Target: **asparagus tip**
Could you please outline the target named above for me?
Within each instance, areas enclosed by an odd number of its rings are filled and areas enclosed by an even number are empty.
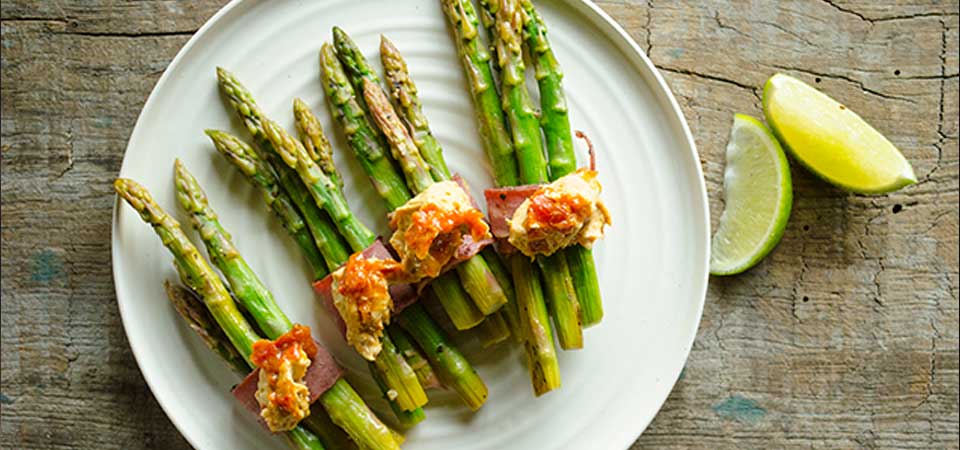
[[[333,26],[332,30],[333,36],[335,41],[340,40],[347,38],[347,34],[346,33],[343,29],[338,26]]]

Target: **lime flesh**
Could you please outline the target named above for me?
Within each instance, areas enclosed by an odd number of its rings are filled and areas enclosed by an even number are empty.
[[[789,166],[782,148],[771,132],[759,121],[749,116],[736,113],[726,153],[726,165],[724,175],[724,195],[725,207],[712,241],[711,262],[711,275],[731,275],[740,273],[754,266],[774,248],[782,237],[792,206],[792,186]]]
[[[763,95],[763,107],[766,119],[779,139],[798,160],[818,176],[843,189],[866,194],[887,193],[915,183],[917,179],[910,164],[893,144],[855,113],[826,95],[805,83],[787,75],[776,74],[766,82]]]

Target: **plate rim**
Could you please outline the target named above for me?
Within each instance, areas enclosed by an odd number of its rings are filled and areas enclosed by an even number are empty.
[[[616,443],[615,448],[627,449],[640,437],[660,411],[679,380],[680,375],[687,362],[701,322],[708,287],[710,252],[710,208],[702,166],[696,144],[684,115],[671,89],[656,66],[643,50],[622,26],[592,0],[557,0],[574,8],[581,14],[594,14],[592,22],[596,26],[604,28],[608,38],[619,38],[626,44],[630,52],[618,49],[634,61],[630,63],[636,67],[639,58],[639,69],[652,76],[657,89],[652,89],[655,95],[666,101],[666,107],[672,114],[671,119],[679,126],[686,144],[687,156],[691,158],[698,187],[700,208],[703,212],[702,222],[704,234],[699,237],[704,250],[702,263],[703,271],[699,280],[701,284],[695,310],[694,326],[688,331],[682,364],[657,402],[658,406],[652,416],[641,418],[639,427],[624,427],[612,441]],[[194,448],[199,448],[196,438],[185,433],[179,418],[171,414],[167,399],[157,395],[154,386],[153,375],[142,370],[141,358],[146,358],[146,350],[133,342],[130,337],[130,326],[121,296],[118,279],[122,269],[117,264],[120,245],[118,232],[120,199],[115,193],[115,198],[111,215],[111,270],[113,278],[114,291],[124,333],[141,375],[161,409],[183,438]],[[215,24],[241,4],[260,0],[230,0],[202,24],[198,29],[178,51],[154,85],[138,116],[127,142],[117,178],[124,173],[131,147],[138,136],[145,113],[156,101],[156,94],[167,82],[189,52],[209,31]]]

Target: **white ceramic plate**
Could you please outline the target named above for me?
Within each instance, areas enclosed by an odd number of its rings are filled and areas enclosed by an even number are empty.
[[[405,449],[626,449],[651,421],[677,380],[695,336],[705,295],[709,245],[708,209],[698,156],[682,114],[661,77],[627,34],[598,8],[586,1],[538,2],[558,57],[563,65],[572,125],[590,134],[599,152],[599,167],[614,225],[595,251],[606,313],[603,323],[585,332],[585,350],[560,353],[563,388],[535,399],[519,351],[503,347],[494,352],[469,352],[490,390],[488,403],[473,415],[449,393],[432,393],[426,420],[409,433]],[[319,81],[318,52],[334,24],[346,29],[372,61],[378,62],[378,34],[386,33],[407,57],[434,131],[442,144],[450,167],[466,177],[476,192],[491,185],[460,66],[438,1],[235,1],[216,14],[183,48],[161,78],[142,111],[127,148],[120,176],[135,178],[151,190],[159,203],[185,222],[173,196],[172,169],[174,158],[181,158],[201,182],[238,247],[293,320],[311,325],[352,374],[350,379],[369,400],[376,396],[361,361],[336,335],[311,293],[306,266],[293,242],[267,212],[258,194],[215,151],[201,130],[212,126],[248,137],[218,94],[214,68],[219,64],[234,72],[253,92],[266,113],[292,129],[291,98],[301,96],[316,110],[334,141],[338,164],[345,173],[347,198],[365,222],[385,233],[384,210],[329,118]],[[227,392],[237,379],[189,330],[166,301],[161,283],[176,278],[170,256],[153,233],[127,205],[119,205],[114,217],[113,266],[118,301],[128,339],[145,378],[163,409],[186,438],[198,449],[286,448],[283,439],[266,434]]]

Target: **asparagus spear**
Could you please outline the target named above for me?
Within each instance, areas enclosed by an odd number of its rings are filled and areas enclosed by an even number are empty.
[[[398,320],[401,324],[405,322],[419,328],[414,331],[408,326],[404,326],[424,352],[427,358],[434,367],[440,379],[448,385],[454,386],[461,398],[472,408],[476,409],[482,404],[487,395],[487,388],[470,364],[456,348],[447,342],[447,338],[439,328],[436,323],[427,316],[420,317],[415,320],[404,319],[409,315],[412,307],[409,307],[398,316]],[[430,354],[430,349],[446,348],[448,354],[441,358]],[[448,283],[440,283],[441,286],[447,285],[459,288],[455,280],[446,279]],[[400,335],[394,332],[395,327],[391,326],[388,330],[388,336]],[[397,416],[402,420],[415,420],[416,416],[404,417]],[[432,284],[435,290],[438,284],[436,279]],[[367,245],[354,249],[359,251]]]
[[[138,212],[143,220],[153,227],[163,243],[174,256],[174,263],[184,284],[197,293],[203,300],[211,314],[237,350],[249,362],[252,346],[259,338],[240,313],[229,293],[216,274],[185,235],[180,227],[179,223],[154,202],[148,191],[132,180],[120,178],[114,182],[114,188],[123,199]]]
[[[452,387],[472,410],[477,410],[483,405],[488,394],[485,384],[463,355],[453,346],[448,345],[443,334],[433,323],[421,305],[413,304],[407,308],[399,318],[400,325],[419,342],[426,356],[433,366],[440,369],[438,374],[445,386]]]
[[[562,85],[563,74],[550,45],[545,24],[530,0],[520,0],[525,13],[524,25],[527,48],[531,54],[541,99],[541,125],[544,133],[549,161],[549,174],[552,181],[576,170],[576,160],[573,147],[567,107]],[[602,318],[603,313],[598,280],[591,249],[580,246],[575,246],[563,251],[568,261],[575,291],[580,304],[580,316],[584,326],[590,326],[599,322]]]
[[[516,295],[511,276],[500,256],[495,251],[493,247],[487,247],[482,252],[489,266],[492,273],[493,273],[507,298],[507,303],[500,311],[506,321],[509,330],[516,330],[511,334],[515,342],[522,342],[523,337],[520,331],[520,322],[517,307]]]
[[[203,307],[203,302],[194,296],[191,291],[181,286],[165,281],[164,287],[168,297],[175,309],[194,331],[214,353],[220,356],[229,367],[238,373],[245,374],[249,369],[247,361],[236,349],[223,331],[215,321],[209,310]]]
[[[409,187],[412,192],[421,192],[433,184],[434,180],[427,165],[406,128],[397,116],[391,104],[380,86],[367,79],[362,79],[362,93],[368,107],[375,122],[388,141],[394,160],[398,162],[405,176]]]
[[[190,215],[194,226],[198,231],[206,246],[212,260],[225,276],[234,294],[269,339],[275,339],[288,331],[293,325],[276,304],[272,295],[246,263],[231,241],[229,234],[224,230],[198,182],[178,158],[175,164],[176,171],[175,178],[178,199],[181,205]],[[372,368],[382,373],[388,387],[396,393],[395,399],[402,410],[411,410],[423,406],[428,400],[415,375],[386,337],[383,350],[378,356]]]
[[[539,256],[536,260],[540,266],[543,283],[550,313],[553,318],[559,343],[562,349],[569,350],[583,348],[583,342],[580,309],[566,257],[565,253],[559,252],[549,256]]]
[[[302,99],[295,97],[293,107],[296,128],[304,147],[325,174],[341,189],[343,188],[343,180],[333,163],[332,154],[332,148],[322,129],[320,122]]]
[[[237,308],[231,296],[219,278],[182,231],[178,222],[155,203],[147,190],[132,180],[119,178],[114,183],[115,190],[128,204],[136,210],[144,221],[153,227],[163,243],[174,256],[174,264],[183,283],[200,297],[229,340],[251,367],[250,358],[253,343],[261,339]],[[358,443],[372,449],[399,449],[389,430],[369,409],[344,379],[340,379],[319,398],[328,415],[333,407],[344,409],[334,421]],[[306,432],[301,432],[300,437],[305,438],[309,436]]]
[[[553,334],[550,327],[540,283],[536,282],[537,278],[534,268],[525,256],[518,252],[510,256],[511,267],[514,277],[519,312],[524,333],[527,359],[531,374],[535,394],[539,396],[560,386],[559,366],[555,349],[553,343]]]
[[[384,199],[391,210],[405,203],[410,195],[404,180],[387,156],[387,151],[377,131],[372,127],[365,114],[365,108],[360,103],[332,46],[326,43],[322,46],[320,57],[321,79],[332,114],[344,132],[350,146],[378,194]]]
[[[387,204],[388,209],[392,210],[402,205],[412,197],[402,177],[393,165],[380,142],[377,133],[371,126],[358,100],[343,68],[331,44],[324,44],[320,54],[322,80],[330,108],[345,134],[355,155],[377,191]],[[458,329],[468,329],[476,325],[483,319],[483,315],[469,299],[459,286],[452,286],[458,282],[452,273],[442,275],[431,283],[431,289],[444,289],[448,295],[442,296],[444,308]]]
[[[412,137],[424,160],[428,163],[434,180],[439,181],[450,179],[451,175],[443,157],[441,147],[431,131],[417,94],[417,89],[408,72],[407,65],[399,51],[391,41],[384,36],[381,36],[380,54],[386,77],[390,87],[391,95],[398,107],[400,116],[411,131]]]
[[[263,116],[251,94],[233,75],[224,69],[217,67],[218,82],[221,90],[252,136],[262,152],[260,156],[272,166],[278,175],[277,180],[303,215],[304,220],[329,268],[334,268],[349,255],[338,252],[343,246],[338,244],[340,239],[335,226],[320,208],[313,202],[307,189],[299,180],[299,175],[282,161],[263,131],[262,120]],[[245,155],[256,155],[252,151]]]
[[[442,8],[450,23],[455,36],[456,47],[467,77],[468,87],[477,113],[476,117],[480,136],[497,185],[502,186],[511,186],[519,184],[518,172],[513,143],[501,107],[500,99],[490,65],[490,54],[481,39],[478,28],[479,24],[476,13],[470,0],[441,0]]]
[[[404,356],[410,366],[415,372],[422,385],[426,388],[439,386],[439,379],[422,352],[413,342],[411,337],[400,327],[391,327],[388,331],[399,352]]]

